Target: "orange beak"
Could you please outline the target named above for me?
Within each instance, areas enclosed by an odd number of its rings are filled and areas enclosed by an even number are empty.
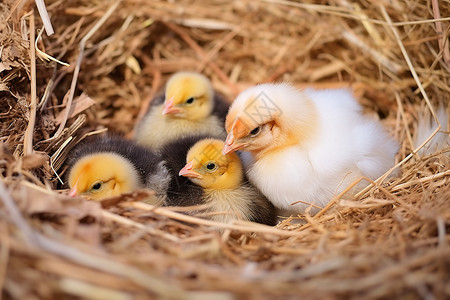
[[[192,161],[188,163],[180,170],[179,175],[179,176],[183,176],[193,178],[197,178],[201,179],[202,177],[202,175],[197,172],[193,171],[193,161]]]
[[[223,155],[245,148],[248,145],[240,143],[236,142],[236,141],[232,133],[230,133],[227,137],[225,144],[222,151]]]
[[[167,99],[164,105],[162,113],[163,115],[168,114],[174,114],[178,113],[182,111],[181,109],[174,106],[173,98]]]

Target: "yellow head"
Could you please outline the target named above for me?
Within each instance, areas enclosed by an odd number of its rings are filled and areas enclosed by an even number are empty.
[[[180,176],[189,177],[192,182],[204,188],[211,189],[231,189],[239,187],[243,179],[243,171],[240,159],[236,153],[232,153],[228,155],[223,155],[221,151],[224,146],[224,142],[216,139],[203,139],[190,148],[187,154],[187,164],[179,173]]]
[[[263,153],[277,149],[303,141],[312,134],[316,125],[316,116],[313,104],[310,99],[303,94],[287,84],[262,84],[248,89],[239,94],[231,106],[227,116],[225,126],[228,134],[223,151],[224,154],[241,149],[257,153]]]
[[[85,156],[75,163],[71,169],[69,175],[69,185],[71,190],[69,195],[73,196],[80,195],[85,195],[95,200],[99,200],[108,197],[117,196],[123,193],[130,192],[139,187],[139,180],[138,175],[132,164],[126,158],[114,153],[97,153]]]
[[[198,73],[190,72],[178,72],[169,79],[166,86],[164,107],[162,112],[164,115],[168,115],[179,118],[182,118],[194,121],[203,119],[211,114],[213,107],[213,90],[210,81],[204,76]]]

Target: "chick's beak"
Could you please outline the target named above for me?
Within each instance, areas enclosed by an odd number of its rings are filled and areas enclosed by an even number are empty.
[[[77,187],[76,185],[70,190],[68,195],[71,197],[73,197],[77,196]]]
[[[190,177],[193,178],[197,178],[201,179],[202,177],[202,175],[197,172],[196,173],[193,169],[193,161],[192,161],[188,163],[180,170],[179,175],[180,176]]]
[[[175,114],[181,112],[181,109],[179,108],[174,106],[173,98],[167,99],[164,105],[162,113],[163,115],[168,114]]]
[[[237,142],[234,137],[232,133],[230,133],[227,137],[225,144],[222,150],[223,155],[225,155],[234,151],[240,150],[246,146],[246,144]]]

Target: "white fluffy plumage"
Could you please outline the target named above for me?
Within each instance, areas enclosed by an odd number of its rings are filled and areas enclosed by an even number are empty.
[[[312,213],[326,205],[329,201],[356,180],[362,177],[367,177],[373,180],[379,177],[394,165],[399,145],[384,129],[381,123],[363,115],[361,107],[354,98],[350,90],[344,89],[321,90],[307,89],[300,91],[288,84],[264,84],[251,87],[239,94],[230,108],[226,121],[227,137],[224,153],[242,149],[250,153],[244,163],[249,178],[276,207],[286,214],[303,212],[312,205]],[[356,187],[358,190],[369,183],[365,182]]]
[[[442,104],[436,110],[436,116],[441,126],[441,129],[424,146],[424,147],[419,150],[419,154],[424,155],[428,155],[436,152],[443,151],[450,146],[450,127],[448,115],[449,107],[445,108]],[[431,113],[429,109],[424,106],[419,114],[418,119],[416,132],[414,140],[414,148],[419,147],[421,144],[429,139],[438,126]]]

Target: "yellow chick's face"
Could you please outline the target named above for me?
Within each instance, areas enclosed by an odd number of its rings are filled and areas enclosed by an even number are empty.
[[[135,170],[129,161],[117,154],[113,153],[96,153],[84,157],[74,164],[69,175],[69,185],[71,189],[69,193],[70,196],[84,195],[94,200],[100,200],[109,197],[117,196],[123,193],[130,192],[138,187],[139,178]]]
[[[203,119],[211,114],[213,107],[213,90],[209,81],[206,77],[200,74],[192,72],[179,72],[172,76],[167,83],[165,94],[165,101],[162,114],[194,121]]]
[[[187,164],[179,173],[180,176],[189,177],[192,182],[204,188],[211,189],[231,189],[239,187],[243,178],[242,171],[242,165],[240,159],[236,153],[232,153],[228,155],[224,155],[220,152],[224,146],[224,142],[216,139],[205,139],[196,143],[187,153]]]

